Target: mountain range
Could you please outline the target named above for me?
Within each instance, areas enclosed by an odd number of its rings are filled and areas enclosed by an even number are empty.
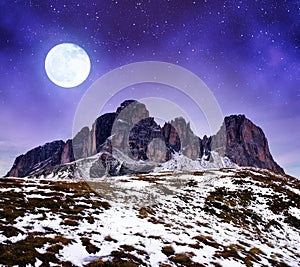
[[[82,128],[73,138],[66,141],[58,140],[39,146],[16,158],[12,167],[6,176],[11,177],[39,176],[43,174],[48,174],[54,171],[68,169],[69,175],[73,175],[76,166],[85,165],[87,161],[92,162],[87,172],[89,177],[97,177],[104,174],[117,175],[132,173],[142,173],[152,171],[158,166],[165,166],[177,157],[186,159],[196,164],[199,162],[199,169],[208,166],[214,166],[214,162],[221,158],[221,166],[215,167],[229,167],[233,165],[267,169],[284,173],[283,169],[275,162],[270,152],[267,139],[262,129],[257,126],[243,115],[233,115],[226,117],[218,132],[214,135],[201,138],[194,134],[189,124],[182,118],[177,118],[161,126],[151,117],[145,105],[135,100],[126,100],[112,113],[106,113],[97,118],[90,129],[86,127]],[[82,171],[78,175],[86,175],[86,170]],[[230,166],[226,166],[226,162],[230,162]]]
[[[214,135],[200,138],[193,133],[189,124],[182,118],[177,118],[161,126],[151,117],[145,105],[133,100],[127,100],[113,113],[105,114],[96,119],[91,128],[85,127],[71,140],[58,140],[33,149],[18,157],[6,178],[0,180],[0,265],[11,266],[182,266],[300,266],[300,184],[298,179],[286,175],[283,170],[274,160],[269,150],[268,143],[263,131],[243,115],[226,116],[219,131]],[[77,177],[90,179],[72,179]]]

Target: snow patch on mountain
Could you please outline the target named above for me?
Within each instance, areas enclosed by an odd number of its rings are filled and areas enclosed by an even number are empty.
[[[230,168],[239,167],[234,163],[227,157],[221,157],[217,152],[213,151],[212,150],[209,157],[205,156],[197,160],[193,160],[187,157],[180,153],[174,153],[169,161],[166,162],[158,165],[154,170],[154,172],[169,171],[167,170],[177,171],[175,170],[181,171],[202,170],[209,169]]]

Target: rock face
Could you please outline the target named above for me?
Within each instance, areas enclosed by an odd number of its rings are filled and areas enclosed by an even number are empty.
[[[175,152],[179,152],[193,160],[203,159],[207,161],[211,160],[211,151],[218,152],[220,156],[226,156],[233,162],[240,166],[247,166],[263,168],[284,172],[282,168],[275,162],[269,150],[268,142],[262,130],[243,115],[233,115],[225,118],[220,130],[216,135],[209,137],[205,136],[201,139],[195,135],[186,121],[182,118],[177,118],[167,123],[162,127],[155,122],[154,118],[149,117],[149,113],[145,105],[134,100],[125,100],[115,112],[105,114],[96,119],[91,129],[84,127],[72,140],[62,141],[55,141],[33,149],[22,155],[17,157],[11,169],[6,176],[23,177],[42,169],[49,170],[60,165],[72,162],[77,159],[86,158],[100,152],[104,153],[99,159],[99,164],[91,171],[95,173],[95,178],[100,165],[104,167],[109,173],[118,174],[128,173],[137,160],[153,162],[164,162],[170,160]],[[113,149],[121,151],[126,158],[134,160],[127,167],[113,155]],[[147,164],[146,168],[142,166],[141,171],[149,169]]]
[[[11,169],[6,176],[21,177],[27,176],[32,172],[36,170],[43,169],[50,169],[62,163],[61,160],[63,151],[65,146],[65,142],[61,141],[56,141],[40,146],[29,151],[25,155],[21,155],[17,157]]]
[[[107,113],[97,118],[93,124],[91,130],[87,127],[85,127],[74,137],[72,142],[74,155],[74,159],[79,159],[88,157],[97,153],[100,151],[100,147],[104,142],[111,134],[113,124],[116,117],[116,113]]]
[[[201,150],[201,142],[200,138],[195,135],[191,129],[190,124],[186,122],[183,118],[176,118],[168,123],[166,123],[162,129],[163,135],[165,139],[166,145],[169,150],[169,153],[167,159],[171,159],[171,152],[177,152],[181,151],[183,155],[187,156],[188,158],[196,160],[197,158],[202,157]]]
[[[226,117],[220,131],[216,135],[212,137],[213,142],[216,146],[221,147],[225,144],[225,151],[222,152],[239,166],[249,166],[274,170],[278,171],[283,173],[284,171],[274,160],[269,150],[268,142],[261,128],[255,125],[248,119],[243,115],[231,115],[233,116]]]
[[[128,147],[128,137],[130,130],[136,123],[145,118],[149,117],[149,113],[145,106],[145,105],[133,100],[126,100],[118,107],[116,112],[111,113],[107,113],[98,117],[92,126],[90,131],[88,127],[84,127],[74,138],[73,141],[73,145],[74,155],[75,159],[85,158],[100,152],[102,146],[106,139],[113,135],[113,145],[119,148],[123,148]]]
[[[131,130],[129,134],[129,141],[130,151],[134,159],[139,160],[144,160],[151,159],[161,161],[166,161],[166,156],[165,141],[160,126],[155,122],[154,118],[149,118],[149,117],[139,121]],[[163,151],[165,153],[159,153]],[[161,144],[162,146],[158,145]]]
[[[75,160],[73,150],[72,140],[70,139],[68,140],[66,141],[68,142],[66,142],[61,155],[61,162],[59,163],[63,164],[73,162]]]
[[[136,123],[145,118],[149,117],[149,113],[144,104],[142,104],[134,100],[125,100],[118,108],[116,112],[105,114],[97,118],[93,125],[91,131],[88,127],[84,127],[72,140],[62,141],[55,141],[33,149],[24,154],[17,157],[10,171],[5,176],[23,177],[43,168],[49,170],[62,164],[70,163],[78,159],[85,158],[100,152],[105,141],[111,136],[112,132],[115,134],[114,140],[118,138],[120,139],[120,143],[128,147],[128,138],[130,130]],[[126,130],[122,128],[122,124],[126,125]]]
[[[108,113],[101,116],[97,119],[96,120],[92,127],[91,136],[92,140],[91,143],[92,147],[90,151],[90,154],[94,154],[100,152],[100,147],[111,134],[113,124],[117,115],[116,113]]]
[[[124,153],[129,156],[134,152],[135,157],[139,157],[137,152],[134,150],[139,149],[143,149],[140,147],[138,148],[139,141],[143,143],[147,143],[146,139],[150,137],[151,133],[150,125],[146,122],[152,119],[149,118],[149,113],[145,105],[136,101],[131,100],[127,100],[122,103],[116,112],[116,118],[113,125],[111,133],[112,137],[112,146],[118,149]],[[141,131],[146,132],[141,135]],[[140,140],[136,140],[138,137]],[[142,148],[145,150],[145,147]],[[136,148],[135,145],[136,142]]]

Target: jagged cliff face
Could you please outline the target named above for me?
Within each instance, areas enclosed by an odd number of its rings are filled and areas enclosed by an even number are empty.
[[[113,134],[113,145],[117,148],[125,150],[128,145],[128,139],[129,133],[131,129],[136,123],[145,118],[149,117],[149,113],[144,104],[131,100],[127,100],[122,103],[115,113],[109,113],[99,116],[93,124],[91,131],[88,127],[84,127],[74,138],[72,143],[74,155],[74,159],[79,159],[88,157],[94,155],[102,151],[102,146],[107,139]]]
[[[74,161],[75,160],[74,155],[72,141],[70,138],[65,144],[62,152],[61,159],[61,164],[69,163]]]
[[[155,161],[166,161],[166,149],[164,149],[165,141],[160,126],[155,122],[154,118],[146,118],[141,120],[130,130],[129,139],[130,151],[134,159],[141,160],[151,159]]]
[[[49,170],[62,164],[73,162],[75,160],[91,156],[105,149],[109,151],[108,147],[102,148],[106,140],[110,137],[113,131],[115,141],[114,146],[125,149],[129,147],[128,137],[132,127],[141,120],[149,117],[149,113],[145,106],[145,105],[133,100],[127,100],[122,103],[116,112],[105,114],[96,119],[91,130],[87,127],[84,127],[73,139],[66,142],[62,141],[55,141],[33,149],[23,155],[17,157],[11,169],[6,176],[24,177],[36,171],[43,169]],[[145,145],[143,150],[146,150]]]
[[[40,146],[31,150],[24,155],[21,155],[17,157],[11,169],[6,176],[23,177],[28,175],[32,172],[41,168],[45,169],[49,169],[62,163],[61,161],[63,152],[65,146],[65,142],[61,141],[56,141]]]
[[[97,153],[100,151],[100,147],[104,142],[111,134],[112,126],[116,117],[116,113],[107,113],[97,118],[93,125],[91,130],[87,127],[85,127],[74,137],[72,143],[73,149],[74,155],[73,153],[75,159],[79,159],[88,157]]]
[[[142,148],[145,153],[145,146],[141,147],[138,139],[145,139],[145,143],[147,142],[146,140],[150,139],[151,133],[150,125],[148,125],[147,121],[142,121],[149,119],[149,112],[144,104],[137,102],[138,101],[127,100],[120,105],[116,112],[116,118],[113,124],[111,133],[112,137],[112,146],[117,149],[128,155],[132,155],[136,158],[145,158],[141,156]],[[144,124],[145,133],[142,135],[138,132],[140,128],[141,124]],[[136,150],[141,149],[140,155]]]
[[[177,118],[170,122],[165,124],[162,129],[163,135],[166,141],[166,145],[169,149],[170,152],[177,152],[181,151],[183,155],[184,155],[191,159],[195,160],[200,157],[202,157],[201,150],[202,152],[201,146],[201,142],[200,138],[195,135],[191,129],[190,124],[186,122],[183,118]],[[168,160],[172,157],[171,153],[168,154]]]
[[[261,128],[255,125],[248,119],[243,115],[233,115],[225,118],[221,129],[216,135],[212,137],[212,145],[214,146],[225,147],[224,154],[228,157],[234,162],[240,166],[249,166],[274,170],[281,172],[284,172],[282,168],[275,162],[269,150],[268,142]],[[225,132],[226,136],[223,136]],[[214,150],[214,147],[211,148]]]
[[[127,100],[122,103],[114,113],[108,113],[97,118],[91,129],[84,127],[73,139],[66,142],[56,141],[31,150],[24,155],[17,157],[13,166],[6,176],[23,177],[42,169],[50,170],[62,164],[70,163],[77,159],[86,158],[100,152],[106,153],[98,159],[105,168],[115,168],[109,172],[115,174],[127,173],[123,166],[118,166],[114,163],[118,160],[112,155],[113,147],[134,160],[149,160],[155,162],[164,162],[170,160],[174,152],[180,152],[190,159],[195,160],[200,159],[211,160],[211,151],[216,151],[221,156],[226,156],[239,166],[249,166],[269,169],[284,172],[282,168],[275,162],[270,153],[267,140],[262,130],[243,115],[234,115],[225,118],[220,130],[217,134],[211,137],[204,136],[202,140],[194,134],[189,125],[183,118],[177,118],[161,127],[155,122],[154,118],[149,118],[149,113],[145,105],[133,100]]]

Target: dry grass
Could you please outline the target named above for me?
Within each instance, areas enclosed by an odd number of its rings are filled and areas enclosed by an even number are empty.
[[[215,187],[202,197],[202,204],[196,204],[192,193],[199,185],[196,180],[190,179],[180,185],[184,187],[181,194],[176,195],[177,202],[166,202],[164,206],[155,205],[136,208],[137,217],[148,223],[160,224],[169,231],[182,231],[187,234],[193,232],[193,228],[208,229],[190,234],[191,242],[187,243],[176,241],[169,242],[164,238],[156,234],[131,233],[135,238],[152,240],[162,244],[161,252],[176,266],[204,266],[200,263],[196,263],[192,260],[196,252],[210,246],[209,250],[213,250],[210,265],[221,266],[223,259],[233,259],[247,266],[259,265],[262,258],[266,259],[271,266],[286,266],[283,254],[272,254],[268,257],[257,247],[253,247],[252,239],[264,237],[264,233],[271,234],[273,230],[283,231],[285,222],[296,229],[300,228],[299,220],[288,212],[290,207],[300,208],[300,197],[286,186],[300,189],[299,182],[286,176],[280,178],[279,174],[270,175],[268,172],[260,171],[267,176],[255,175],[250,171],[237,171],[232,180],[234,185],[238,186],[239,190],[223,187]],[[45,220],[49,213],[59,216],[61,227],[72,230],[78,228],[81,222],[97,225],[102,228],[105,223],[98,219],[100,214],[112,206],[108,202],[97,196],[85,182],[65,182],[43,181],[39,184],[20,179],[2,179],[0,183],[0,188],[10,190],[1,192],[0,207],[0,231],[2,235],[12,240],[18,236],[23,236],[23,240],[13,243],[7,240],[0,244],[0,264],[7,266],[17,265],[19,266],[34,265],[37,259],[41,260],[44,266],[49,266],[49,261],[58,266],[73,266],[69,261],[62,262],[57,256],[63,248],[75,241],[58,234],[50,225],[43,226],[43,232],[34,232],[34,224],[29,224],[21,230],[15,227],[15,223],[21,218],[27,215],[36,215],[35,222]],[[102,242],[115,247],[110,254],[86,265],[89,266],[146,266],[150,256],[144,251],[132,245],[122,243],[118,246],[118,240],[111,237],[108,232],[103,234]],[[228,245],[214,239],[215,234],[210,231],[210,222],[192,220],[198,210],[219,223],[226,224],[237,227],[243,232],[244,241],[240,240]],[[255,203],[257,197],[265,198],[268,209],[276,215],[282,215],[285,220],[267,219],[263,218],[248,206]],[[94,230],[79,235],[76,241],[82,244],[89,254],[96,255],[100,250],[99,241],[92,241],[92,235],[99,234]],[[257,192],[251,189],[252,184],[273,190],[273,195]],[[172,219],[178,214],[186,216],[189,220],[183,221]],[[176,246],[185,247],[187,251],[183,253],[176,253]],[[164,177],[160,176],[149,181],[154,184]],[[271,248],[277,245],[266,239],[266,244]],[[202,176],[206,172],[194,172],[194,176]],[[139,248],[144,248],[147,243],[140,241]],[[146,176],[140,175],[135,179],[146,180]],[[47,248],[44,253],[39,253],[39,248],[45,248],[45,244]],[[31,186],[37,186],[33,191],[27,190]],[[47,234],[56,235],[50,239]],[[252,180],[244,179],[252,176]],[[167,263],[160,266],[168,266]]]
[[[44,232],[33,232],[33,225],[29,224],[26,227],[26,233],[19,229],[13,226],[18,220],[26,215],[37,215],[36,221],[40,221],[46,219],[48,213],[56,214],[62,218],[61,226],[78,227],[80,221],[85,219],[90,203],[96,211],[99,211],[110,208],[109,203],[100,199],[90,200],[91,191],[88,185],[83,182],[69,182],[41,181],[38,183],[33,183],[28,180],[16,179],[0,179],[0,188],[10,190],[1,192],[0,211],[0,232],[7,238],[17,237],[19,235],[23,235],[23,240],[12,243],[8,240],[0,243],[0,264],[7,266],[19,265],[18,266],[34,265],[37,259],[41,260],[46,267],[51,262],[57,265],[71,266],[71,262],[62,262],[58,259],[57,255],[62,248],[72,242],[72,240],[58,235],[54,238],[49,238],[45,235],[56,233],[53,229],[47,225],[43,227]],[[82,238],[81,240],[86,249],[90,253],[95,253],[100,250],[96,246],[92,244],[88,238]],[[35,248],[41,248],[46,245],[50,245],[45,253],[39,253]],[[79,198],[86,203],[88,205],[77,204]],[[90,217],[88,220],[92,224],[94,220]],[[27,190],[30,186],[33,190]]]

